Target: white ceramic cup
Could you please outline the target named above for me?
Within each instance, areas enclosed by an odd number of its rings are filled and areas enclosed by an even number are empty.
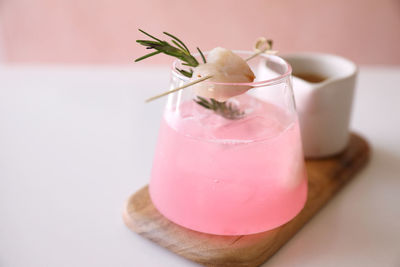
[[[327,157],[339,153],[345,149],[348,143],[349,137],[349,128],[356,77],[358,72],[357,67],[352,61],[339,56],[329,54],[317,53],[294,53],[281,56],[292,66],[293,74],[311,74],[327,78],[320,82],[310,82],[300,78],[293,76],[293,85],[296,104],[299,117],[304,151],[305,156],[309,158]]]

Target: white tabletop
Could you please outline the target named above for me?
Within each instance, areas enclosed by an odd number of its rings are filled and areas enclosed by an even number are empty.
[[[145,105],[144,99],[167,88],[169,80],[168,67],[62,67],[8,66],[0,68],[0,267],[83,266],[129,266],[162,267],[198,266],[165,250],[128,230],[121,220],[122,205],[128,196],[148,182],[164,99]],[[368,138],[373,148],[372,160],[368,166],[285,246],[263,266],[400,266],[400,68],[364,68],[360,70],[352,123],[354,129]]]

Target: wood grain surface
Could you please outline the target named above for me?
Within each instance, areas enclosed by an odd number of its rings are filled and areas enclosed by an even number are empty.
[[[311,218],[319,210],[369,161],[369,147],[367,142],[358,135],[352,134],[347,150],[336,156],[323,159],[306,161],[309,183],[309,189],[307,202],[303,210],[292,220],[284,225],[272,230],[258,234],[239,236],[222,236],[206,234],[187,229],[173,223],[162,216],[153,205],[149,195],[147,186],[139,190],[128,199],[124,208],[123,217],[125,223],[130,229],[175,253],[205,266],[224,267],[246,267],[259,266],[269,258],[303,227]]]

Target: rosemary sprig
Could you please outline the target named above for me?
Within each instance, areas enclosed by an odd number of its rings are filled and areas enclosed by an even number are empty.
[[[162,33],[171,38],[173,45],[168,42],[155,37],[144,31],[140,29],[138,30],[154,40],[137,40],[136,42],[146,47],[146,49],[153,49],[157,51],[150,53],[136,59],[135,62],[137,62],[155,55],[161,53],[180,59],[183,63],[181,64],[190,67],[196,67],[200,64],[195,57],[191,54],[188,48],[180,39],[173,35],[167,32]],[[176,68],[176,70],[185,76],[191,78],[193,73],[192,69],[187,70]],[[203,54],[199,48],[197,48],[204,62],[206,61]]]
[[[231,103],[226,101],[224,102],[220,102],[212,98],[208,99],[198,96],[197,97],[197,98],[193,100],[198,104],[202,106],[207,109],[213,110],[216,114],[218,114],[227,119],[232,119],[230,120],[239,119],[243,117],[245,113]]]

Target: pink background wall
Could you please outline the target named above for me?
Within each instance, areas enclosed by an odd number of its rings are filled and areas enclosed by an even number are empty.
[[[275,48],[282,52],[305,51],[321,51],[339,54],[350,58],[361,64],[400,64],[400,0],[281,0],[257,1],[253,0],[227,1],[201,0],[203,1],[152,0],[0,0],[0,34],[3,58],[10,62],[81,63],[130,63],[135,58],[142,55],[147,51],[135,43],[136,39],[144,37],[136,31],[139,27],[156,35],[164,31],[168,31],[179,36],[191,47],[200,46],[204,51],[219,45],[234,49],[250,49],[258,36],[266,36],[275,40]],[[160,58],[147,61],[151,63],[166,62]]]

